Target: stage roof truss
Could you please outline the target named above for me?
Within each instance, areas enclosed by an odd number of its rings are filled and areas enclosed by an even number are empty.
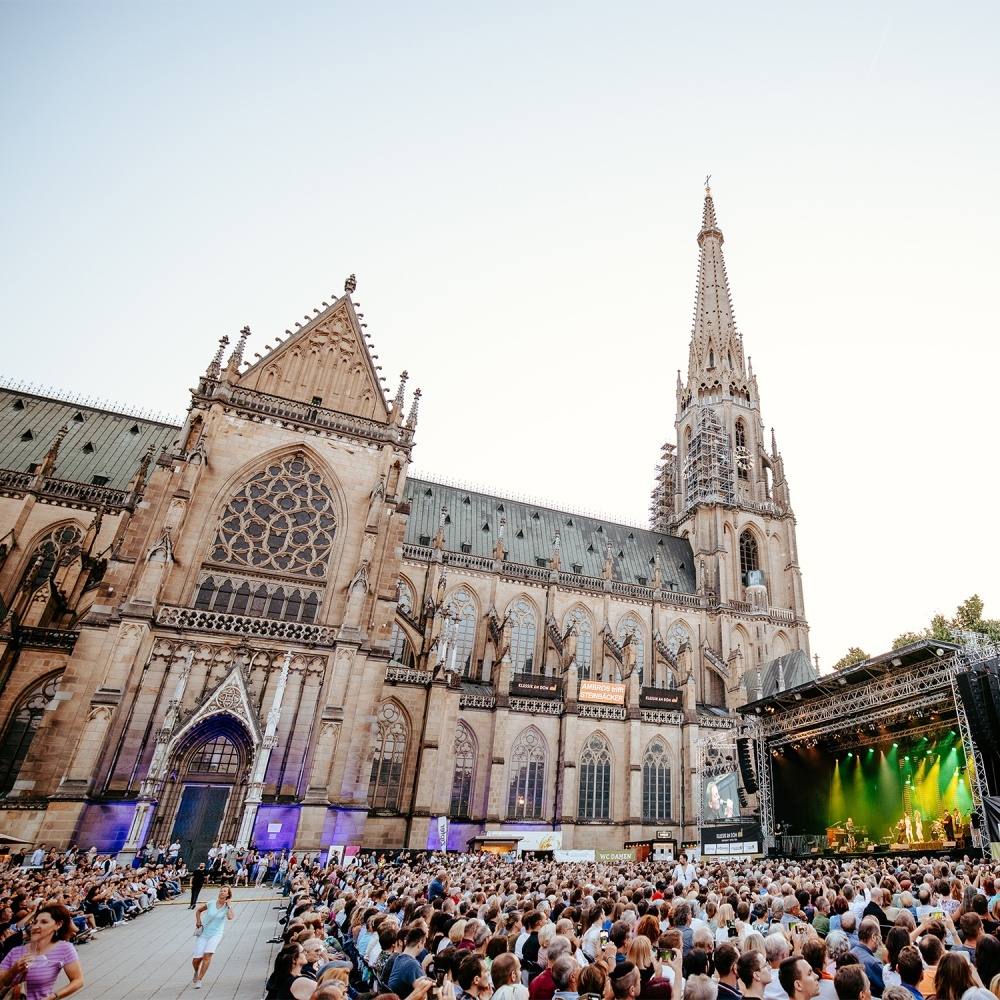
[[[889,733],[868,732],[861,735],[860,728],[872,725],[877,727],[901,724],[914,715],[920,716],[929,713],[954,714],[954,701],[949,689],[942,689],[918,698],[912,698],[902,705],[891,705],[865,712],[854,711],[849,719],[845,719],[843,713],[816,720],[816,725],[808,726],[801,723],[790,731],[783,728],[777,733],[769,732],[766,736],[767,745],[772,748],[827,738],[833,734],[845,734],[848,740],[838,744],[849,750],[851,746],[849,740],[853,739],[856,745],[873,745],[892,738]],[[945,723],[939,721],[928,727],[928,731],[940,730]],[[908,734],[917,730],[916,725],[913,730],[907,729]]]
[[[889,652],[789,689],[769,698],[748,703],[737,710],[744,715],[786,715],[800,710],[811,702],[823,701],[834,696],[846,696],[841,703],[849,706],[858,696],[858,691],[882,680],[891,688],[895,688],[902,677],[924,674],[928,669],[933,673],[936,666],[951,660],[960,647],[953,643],[925,640]],[[780,725],[787,724],[784,717]]]
[[[841,688],[818,700],[803,701],[781,711],[771,710],[765,705],[759,715],[763,738],[770,745],[782,744],[840,730],[855,728],[861,724],[882,722],[912,713],[940,710],[942,705],[953,705],[952,678],[955,668],[954,658],[940,659],[935,656],[908,669],[883,674],[864,683]]]

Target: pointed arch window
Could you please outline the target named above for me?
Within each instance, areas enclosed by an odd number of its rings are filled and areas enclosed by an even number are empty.
[[[607,741],[599,734],[595,734],[587,740],[580,758],[579,769],[579,785],[578,818],[590,820],[606,820],[610,818],[611,786],[611,752]]]
[[[620,622],[616,631],[616,637],[619,644],[624,645],[626,638],[633,635],[636,652],[636,668],[639,672],[640,686],[643,682],[645,667],[645,652],[644,631],[638,618],[630,612]],[[616,680],[622,680],[619,675]]]
[[[404,715],[398,705],[391,701],[382,704],[378,712],[374,754],[369,787],[369,804],[372,809],[398,810],[402,791],[402,780],[408,729]]]
[[[457,728],[454,748],[456,759],[451,798],[450,814],[452,818],[467,818],[471,816],[471,805],[475,774],[476,750],[474,737],[468,727],[460,723]]]
[[[665,821],[671,818],[671,772],[667,749],[661,740],[655,739],[645,751],[642,766],[642,814],[643,822],[654,822]]]
[[[68,524],[55,528],[42,538],[36,547],[26,573],[26,578],[30,575],[28,589],[33,591],[52,575],[58,566],[70,561],[80,552],[80,544],[82,537],[82,532],[76,525]]]
[[[734,431],[734,438],[737,473],[739,479],[743,481],[749,481],[749,472],[751,464],[750,453],[747,447],[747,440],[746,427],[742,419],[738,419],[735,424]]]
[[[567,629],[571,623],[576,626],[577,645],[576,660],[579,679],[584,680],[590,679],[593,659],[593,630],[590,619],[584,610],[580,607],[572,609],[567,618]]]
[[[513,672],[534,673],[534,658],[536,639],[536,619],[534,610],[530,602],[525,598],[519,598],[510,607],[511,628],[510,651]]]
[[[413,653],[408,637],[399,623],[394,621],[390,638],[390,659],[394,662],[406,666],[413,666]]]
[[[511,751],[510,779],[507,812],[507,819],[541,819],[543,814],[544,786],[546,754],[545,745],[540,734],[535,729],[528,729],[518,738]]]
[[[217,736],[207,740],[195,749],[188,765],[188,772],[194,774],[209,774],[221,776],[237,776],[240,768],[240,758],[238,749],[232,741],[224,736]]]
[[[748,574],[759,569],[759,553],[756,539],[751,531],[745,530],[741,535],[739,540],[740,558],[740,569],[744,585],[748,579]]]
[[[317,581],[325,580],[336,527],[335,506],[331,493],[302,455],[295,455],[270,464],[253,476],[229,501],[222,515],[211,553],[211,561],[216,564],[240,566],[287,575],[304,576]]]
[[[27,691],[15,707],[0,744],[0,796],[6,796],[14,786],[42,720],[45,707],[55,698],[60,674],[41,681]]]
[[[474,599],[467,587],[461,587],[449,598],[448,607],[457,624],[454,641],[455,661],[457,670],[464,676],[470,676],[475,639],[477,613]]]

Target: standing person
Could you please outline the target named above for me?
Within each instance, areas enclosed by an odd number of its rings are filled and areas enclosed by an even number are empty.
[[[201,988],[201,982],[210,965],[212,957],[223,935],[226,922],[234,918],[234,911],[230,903],[232,892],[229,887],[224,886],[220,889],[217,899],[201,905],[196,909],[196,933],[197,937],[192,962],[194,973],[192,985],[196,988]]]
[[[738,960],[736,966],[738,978],[742,984],[744,997],[759,1000],[763,998],[765,989],[772,982],[772,973],[771,966],[759,952],[748,950],[743,953]]]
[[[191,899],[189,909],[195,909],[200,892],[204,886],[207,878],[207,874],[204,862],[191,874]]]
[[[61,904],[49,904],[39,908],[32,920],[28,942],[11,949],[0,965],[0,989],[5,990],[18,982],[26,985],[27,1000],[63,1000],[83,987],[84,977],[77,953],[68,940],[75,931],[71,913]],[[59,988],[55,986],[61,969],[65,971],[70,983]]]
[[[689,862],[687,854],[681,853],[679,857],[673,873],[673,880],[675,883],[679,881],[683,884],[685,888],[697,877],[695,866]]]
[[[783,989],[791,1000],[811,1000],[819,994],[819,978],[809,963],[800,956],[791,956],[782,962],[778,971],[778,977]]]

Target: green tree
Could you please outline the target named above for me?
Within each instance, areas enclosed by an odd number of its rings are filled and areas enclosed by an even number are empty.
[[[858,647],[851,647],[843,657],[835,663],[833,668],[835,671],[864,661],[869,659],[869,655],[865,651]]]
[[[894,640],[892,644],[892,649],[895,650],[929,637],[929,629],[919,633],[911,631],[903,633]]]

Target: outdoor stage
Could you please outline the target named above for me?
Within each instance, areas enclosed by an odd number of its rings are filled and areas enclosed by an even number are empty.
[[[982,845],[977,826],[988,791],[984,775],[994,778],[993,753],[985,758],[974,741],[958,678],[988,654],[969,646],[924,640],[742,707],[743,723],[736,744],[740,781],[739,793],[742,816],[759,814],[761,838],[767,849],[801,857],[827,853],[845,857],[883,853],[932,854],[974,850]],[[712,748],[705,740],[702,781],[714,780],[713,758],[729,759],[729,747]],[[848,819],[853,822],[853,838],[848,838]]]

